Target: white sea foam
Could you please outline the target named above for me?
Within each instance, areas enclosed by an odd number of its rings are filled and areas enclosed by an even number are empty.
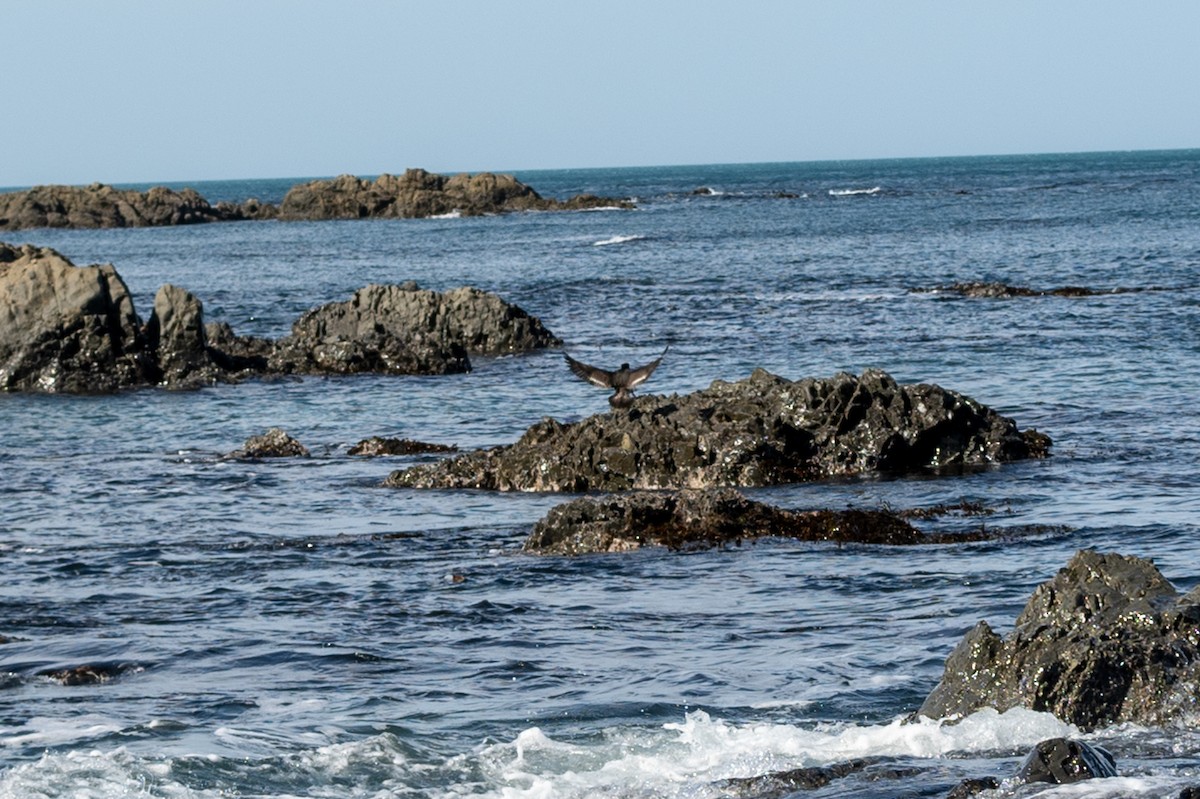
[[[606,239],[594,242],[592,246],[607,246],[625,243],[640,240],[644,240],[647,236],[634,234],[632,235],[616,235]]]
[[[38,746],[37,747],[77,743],[95,739],[121,730],[122,726],[107,718],[92,713],[84,716],[57,718],[35,717],[28,719],[22,726],[0,727],[0,746],[11,747]]]
[[[701,710],[687,714],[682,722],[666,724],[659,730],[628,729],[610,732],[601,743],[573,744],[553,740],[537,728],[526,729],[512,743],[489,746],[480,752],[480,765],[495,786],[489,796],[517,799],[603,795],[630,796],[705,796],[720,793],[709,785],[723,779],[767,774],[775,771],[828,764],[871,756],[933,758],[951,753],[1026,748],[1045,738],[1078,734],[1078,730],[1048,714],[1016,709],[1002,713],[984,709],[954,724],[925,719],[906,725],[900,718],[886,725],[818,725],[814,727],[767,723],[738,725],[713,718]]]
[[[864,196],[875,195],[882,192],[882,186],[877,186],[869,188],[830,189],[828,192],[829,196],[835,197]]]
[[[457,219],[462,218],[462,211],[456,209],[446,213],[440,214],[430,215],[429,219]]]

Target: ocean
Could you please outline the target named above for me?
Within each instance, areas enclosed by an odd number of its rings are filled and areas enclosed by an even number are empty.
[[[790,508],[908,508],[972,501],[993,510],[981,523],[1014,534],[983,542],[915,547],[839,546],[774,539],[697,553],[655,550],[572,558],[530,556],[519,551],[533,524],[567,496],[381,488],[390,470],[437,456],[366,459],[345,454],[355,441],[379,434],[477,449],[511,442],[546,415],[568,422],[608,410],[605,393],[572,377],[558,351],[474,360],[470,374],[433,377],[364,376],[244,382],[188,392],[141,390],[109,396],[0,396],[0,797],[711,797],[738,795],[723,780],[873,756],[883,765],[802,794],[810,797],[943,796],[964,777],[1010,776],[1035,741],[1078,731],[1045,713],[980,711],[957,723],[903,723],[938,681],[947,654],[981,618],[1005,634],[1033,590],[1084,547],[1151,558],[1182,592],[1200,584],[1200,150],[1184,151],[517,172],[545,197],[585,193],[636,198],[638,209],[434,219],[232,223],[153,229],[16,231],[3,240],[54,247],[78,264],[113,262],[147,319],[160,284],[180,284],[203,300],[207,321],[228,321],[239,334],[282,336],[300,313],[372,283],[415,282],[435,290],[473,284],[539,316],[576,358],[603,365],[668,357],[640,393],[688,393],[762,368],[791,379],[881,367],[902,382],[931,382],[963,393],[1054,438],[1053,457],[956,475],[851,479],[746,491],[750,497]],[[1021,788],[1017,796],[1166,797],[1200,781],[1200,729],[1119,726],[1084,735],[1115,754],[1122,777],[1063,788]],[[287,429],[314,457],[245,463],[222,457],[273,425]],[[1103,292],[1089,296],[967,297],[935,289],[960,281],[994,281],[1041,290],[1078,285]],[[295,179],[190,183],[209,200],[279,199]],[[93,664],[114,677],[97,685],[63,685],[44,672]],[[929,530],[975,529],[982,520],[953,516],[919,522]]]

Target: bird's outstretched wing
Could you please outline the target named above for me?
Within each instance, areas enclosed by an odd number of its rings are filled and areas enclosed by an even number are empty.
[[[669,344],[660,356],[653,361],[630,371],[626,386],[629,388],[633,388],[646,381],[660,364],[669,349]]]
[[[614,388],[614,373],[583,363],[564,353],[564,357],[570,369],[576,376],[597,386],[607,388]]]

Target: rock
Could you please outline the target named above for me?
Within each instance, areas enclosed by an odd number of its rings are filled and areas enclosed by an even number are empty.
[[[996,282],[976,282],[962,282],[941,286],[931,289],[919,289],[920,292],[937,293],[951,293],[973,298],[1004,298],[1046,296],[1080,297],[1137,292],[1147,290],[1143,288],[1116,288],[1104,290],[1075,286],[1067,286],[1049,289],[1035,289]]]
[[[37,672],[37,676],[44,677],[67,686],[90,685],[108,682],[124,673],[131,671],[141,671],[142,667],[130,664],[95,663],[60,669],[50,669]]]
[[[877,759],[860,758],[825,766],[807,767],[775,772],[765,775],[723,779],[717,785],[720,789],[734,791],[736,796],[757,799],[782,799],[798,791],[816,790],[838,779],[863,771],[877,761]]]
[[[178,225],[225,221],[244,218],[235,207],[213,207],[193,189],[177,191],[163,187],[155,187],[143,192],[117,189],[108,185],[96,183],[86,187],[53,185],[36,187],[23,191],[0,194],[0,229],[11,230],[36,227],[69,228],[98,228]]]
[[[669,492],[633,492],[617,495],[578,498],[553,508],[534,527],[523,548],[528,553],[569,555],[633,550],[645,546],[666,546],[673,549],[714,547],[769,536],[789,537],[807,541],[826,541],[900,545],[926,543],[935,540],[912,527],[897,514],[880,510],[841,510],[790,511],[750,500],[731,488]]]
[[[947,794],[947,799],[966,799],[987,790],[992,790],[1000,787],[1000,781],[994,777],[984,777],[980,778],[965,778]]]
[[[628,201],[582,195],[563,201],[542,198],[536,191],[511,176],[486,173],[447,176],[434,174],[421,169],[410,169],[400,176],[384,174],[372,181],[345,174],[331,180],[317,180],[295,186],[285,195],[278,212],[279,219],[305,219],[412,218],[457,214],[468,216],[530,210],[571,210],[600,207],[633,207]]]
[[[349,301],[331,303],[306,313],[293,324],[291,336],[279,342],[269,361],[269,370],[278,372],[327,373],[379,372],[397,374],[442,374],[470,371],[468,352],[487,355],[513,353],[562,344],[537,318],[491,294],[467,286],[444,293],[423,290],[411,283],[402,285],[371,285],[357,291]]]
[[[157,368],[147,349],[129,291],[112,265],[77,267],[54,250],[27,245],[17,248],[0,243],[0,391],[103,392],[157,381]]]
[[[903,473],[977,466],[1046,455],[1051,441],[1036,431],[1019,432],[1014,422],[969,398],[933,385],[899,385],[882,371],[869,370],[858,376],[842,373],[831,378],[790,381],[760,369],[738,383],[715,382],[707,389],[684,396],[642,396],[631,407],[565,425],[549,417],[529,428],[514,444],[393,472],[384,484],[399,487],[581,492],[641,489],[771,485],[874,472]]]
[[[210,353],[204,321],[202,303],[191,292],[167,283],[157,292],[151,317],[146,326],[147,347],[155,353],[162,383],[171,387],[178,388],[214,383],[222,377],[221,369]]]
[[[1027,757],[1016,776],[1025,783],[1040,782],[1059,784],[1067,784],[1095,778],[1116,777],[1117,773],[1114,757],[1106,750],[1082,741],[1063,738],[1056,738],[1039,742]]]
[[[1002,639],[982,620],[962,640],[948,658],[942,679],[920,708],[920,715],[936,718],[964,715],[985,706],[1003,711],[1016,705],[1050,713],[1085,730],[1123,722],[1157,726],[1189,717],[1200,700],[1200,588],[1182,597],[1151,562],[1136,557],[1082,550],[1052,579],[1037,588],[1017,620],[1013,631]]]
[[[1181,791],[1177,799],[1200,799],[1200,786],[1190,786],[1181,790]]]
[[[469,352],[485,355],[509,354],[562,344],[536,317],[494,295],[467,286],[443,293],[422,290],[414,284],[365,287],[346,302],[332,303],[309,311],[294,323],[291,335],[277,341],[236,335],[228,324],[205,324],[202,302],[186,290],[167,284],[158,291],[150,321],[143,326],[124,283],[111,265],[77,267],[54,250],[0,245],[0,391],[105,392],[146,385],[187,388],[259,375],[384,373],[389,374],[445,374],[470,370]]]
[[[385,438],[376,436],[359,442],[348,450],[347,454],[369,457],[452,452],[457,451],[457,446],[422,442],[409,439]]]
[[[263,435],[253,436],[246,441],[242,448],[231,453],[227,457],[240,460],[285,457],[309,457],[310,453],[307,448],[280,428],[270,428]]]

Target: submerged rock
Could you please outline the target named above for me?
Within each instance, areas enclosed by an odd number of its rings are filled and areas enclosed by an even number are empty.
[[[1047,455],[1050,439],[1034,430],[1019,432],[1014,422],[969,398],[933,385],[899,385],[883,371],[869,369],[859,376],[842,373],[828,379],[787,380],[760,369],[736,384],[717,380],[707,389],[684,396],[642,396],[631,407],[567,424],[548,418],[529,428],[516,443],[391,473],[384,484],[400,487],[582,492],[639,489],[769,485],[875,472],[902,473],[976,466]]]
[[[582,195],[563,201],[542,198],[536,191],[511,176],[490,173],[439,175],[420,169],[409,169],[401,175],[384,174],[372,181],[344,174],[331,180],[317,180],[294,186],[283,199],[278,214],[280,219],[297,220],[380,218],[413,218],[457,214],[465,216],[534,210],[572,210],[601,207],[633,207],[629,201]]]
[[[1087,730],[1124,721],[1154,726],[1176,721],[1193,721],[1200,696],[1200,587],[1182,597],[1151,562],[1136,557],[1082,550],[1053,578],[1036,589],[1011,632],[1001,639],[984,620],[971,630],[948,657],[942,679],[920,708],[919,714],[933,718],[963,715],[985,706],[1003,710],[1017,706],[1047,712]]]
[[[409,439],[389,438],[375,436],[361,441],[356,444],[348,450],[347,454],[368,457],[455,452],[458,448],[454,445],[447,445],[417,441]]]
[[[951,293],[967,297],[984,298],[1005,298],[1047,296],[1074,297],[1085,297],[1101,295],[1129,293],[1145,291],[1145,288],[1129,288],[1095,289],[1078,286],[1066,286],[1048,289],[1037,289],[994,282],[970,281],[939,286],[931,289],[918,289],[919,292],[932,293]]]
[[[786,537],[802,540],[902,545],[928,543],[935,539],[918,531],[897,514],[882,510],[832,510],[792,511],[753,501],[731,488],[664,492],[637,491],[618,495],[579,498],[553,508],[534,527],[523,548],[528,553],[569,555],[633,550],[646,546],[664,546],[676,549],[713,547],[768,536]]]
[[[236,335],[228,324],[205,324],[202,302],[188,291],[168,284],[158,291],[150,320],[143,326],[124,283],[111,265],[77,267],[54,250],[0,244],[0,391],[102,392],[147,385],[186,388],[258,375],[383,373],[390,374],[446,374],[470,370],[469,353],[500,355],[561,344],[536,317],[490,293],[467,287],[441,293],[421,289],[414,284],[364,287],[347,302],[328,303],[298,318],[290,335],[277,341]]]
[[[306,447],[282,429],[277,427],[268,429],[264,434],[250,437],[240,449],[230,453],[228,457],[234,459],[254,459],[288,457],[310,457],[310,452]]]
[[[1039,782],[1058,784],[1067,784],[1089,779],[1117,776],[1115,760],[1107,750],[1080,740],[1055,738],[1039,742],[1027,757],[1018,773],[1017,778],[1026,783]]]

